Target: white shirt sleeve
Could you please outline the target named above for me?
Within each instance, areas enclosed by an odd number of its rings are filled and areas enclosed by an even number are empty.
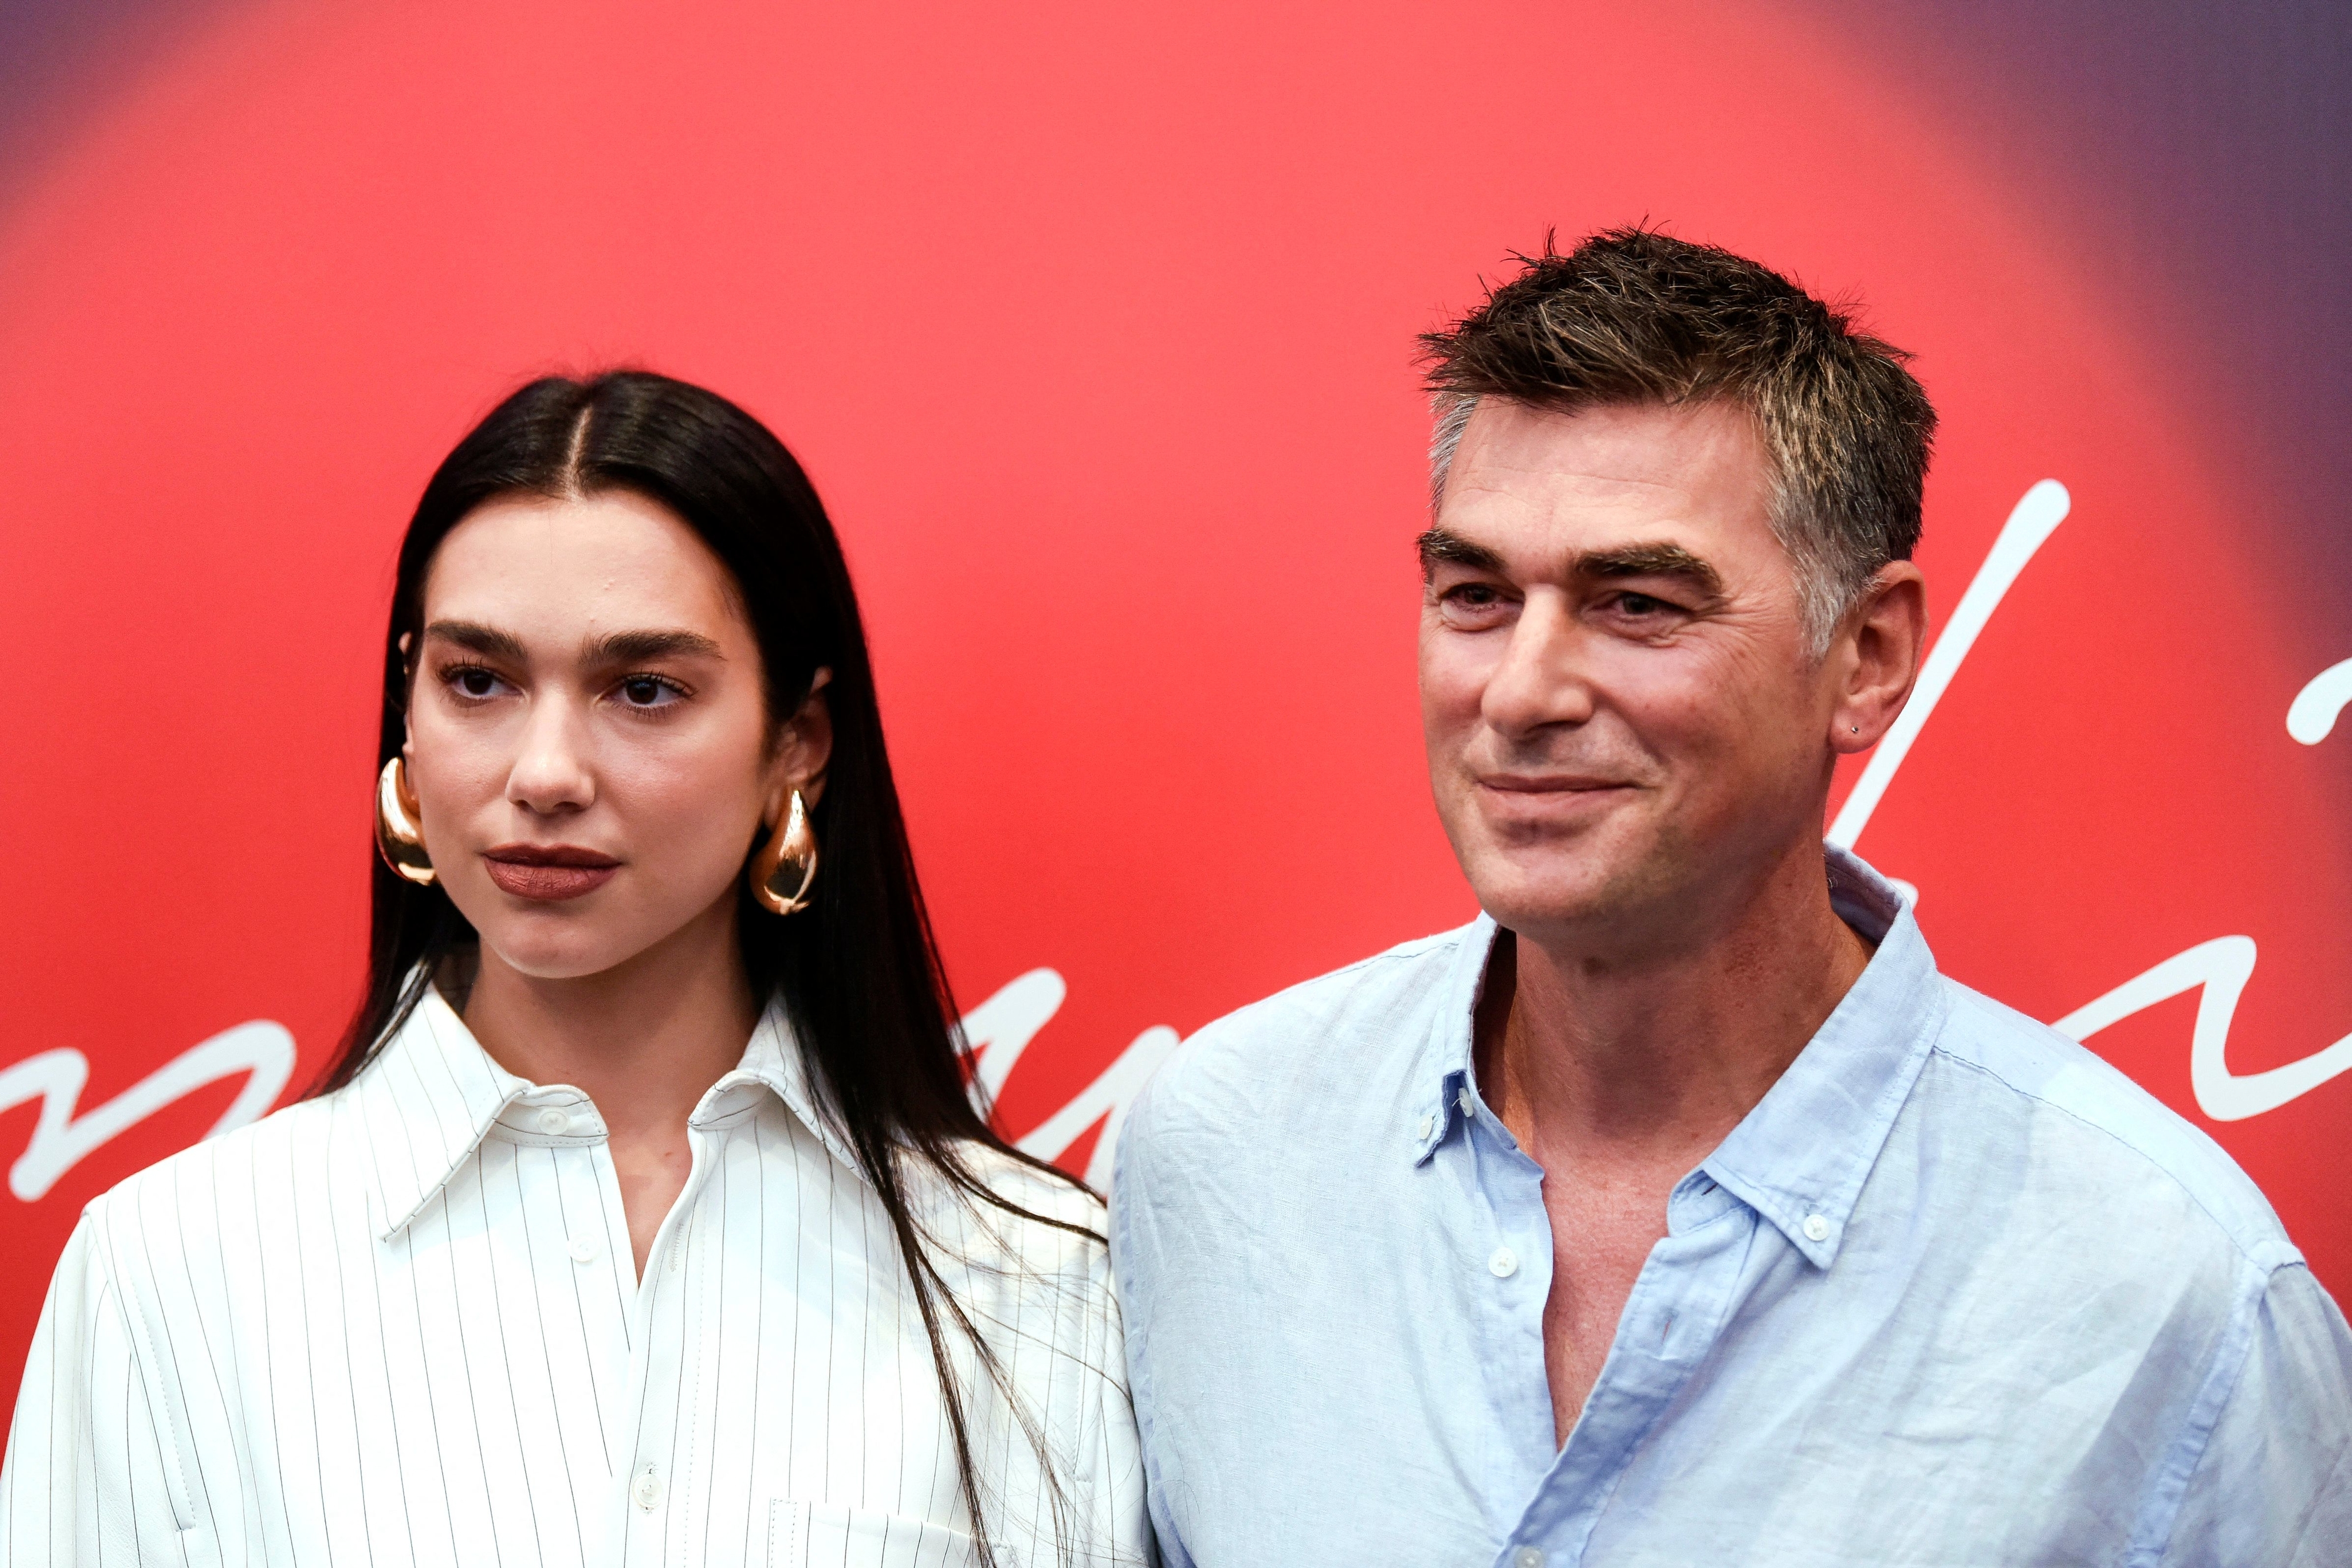
[[[2352,1539],[2352,1337],[2343,1315],[2305,1267],[2299,1263],[2275,1270],[2257,1307],[2242,1365],[2187,1483],[2160,1562],[2168,1568],[2223,1568],[2259,1563],[2270,1568],[2330,1568],[2343,1563]]]
[[[107,1262],[100,1222],[87,1210],[58,1264],[29,1353],[0,1476],[0,1559],[13,1564],[184,1564],[210,1559],[210,1542],[199,1540],[182,1457],[171,1452],[154,1405],[156,1368],[144,1364],[121,1292]]]
[[[0,1463],[0,1558],[12,1563],[89,1563],[94,1568],[122,1563],[196,1563],[212,1559],[212,1542],[201,1539],[186,1479],[186,1455],[173,1454],[155,1412],[155,1377],[163,1369],[144,1364],[124,1301],[107,1260],[101,1223],[86,1209],[49,1283],[7,1437],[7,1460]]]
[[[1122,1568],[1152,1568],[1158,1562],[1146,1501],[1145,1479],[1134,1408],[1129,1396],[1119,1303],[1109,1280],[1108,1251],[1099,1262],[1096,1289],[1103,1309],[1097,1314],[1103,1330],[1090,1359],[1101,1375],[1097,1429],[1087,1497],[1083,1500],[1090,1539],[1110,1542],[1114,1552],[1109,1561]]]

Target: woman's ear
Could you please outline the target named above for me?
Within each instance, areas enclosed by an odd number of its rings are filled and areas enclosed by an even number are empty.
[[[404,632],[398,640],[397,646],[402,657],[404,674],[412,677],[404,682],[404,691],[402,705],[403,729],[402,756],[405,760],[413,758],[413,667],[411,660],[412,634]]]
[[[819,668],[799,706],[780,729],[770,767],[770,793],[772,802],[771,826],[780,818],[793,789],[797,789],[813,809],[821,798],[834,738],[829,707],[822,693],[832,678],[830,668]]]

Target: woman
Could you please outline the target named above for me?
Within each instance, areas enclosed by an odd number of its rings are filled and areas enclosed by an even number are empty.
[[[0,1555],[14,1563],[1007,1564],[1146,1560],[1140,1477],[1096,1200],[992,1134],[967,1098],[947,993],[911,867],[856,606],[836,538],[798,465],[760,423],[714,394],[649,373],[529,384],[467,436],[430,481],[401,549],[387,646],[368,997],[315,1097],[145,1171],[91,1205],[58,1268],[27,1368],[0,1495]]]

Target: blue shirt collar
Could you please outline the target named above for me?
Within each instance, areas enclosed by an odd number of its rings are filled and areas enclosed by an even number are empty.
[[[1934,962],[1909,907],[1888,880],[1845,850],[1826,849],[1829,890],[1836,913],[1877,948],[1859,979],[1773,1087],[1684,1185],[1710,1179],[1767,1218],[1814,1265],[1826,1268],[1834,1259],[1856,1198],[1919,1074],[1944,1013]],[[1472,1022],[1497,927],[1483,914],[1458,943],[1419,1080],[1428,1086],[1427,1113],[1412,1131],[1415,1162],[1427,1158],[1464,1114],[1465,1094],[1475,1095]]]

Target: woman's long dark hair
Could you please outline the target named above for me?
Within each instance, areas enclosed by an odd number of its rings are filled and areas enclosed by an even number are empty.
[[[954,1030],[955,1011],[919,888],[883,734],[862,622],[838,539],[803,470],[776,437],[742,410],[709,392],[651,372],[616,370],[584,380],[548,377],[516,391],[458,444],[428,482],[402,545],[385,647],[379,768],[402,748],[411,668],[401,644],[421,643],[425,577],[441,541],[480,506],[499,497],[631,491],[663,504],[693,529],[733,575],[761,653],[771,722],[790,716],[823,667],[834,739],[822,800],[813,814],[824,856],[810,910],[782,919],[758,907],[737,878],[740,949],[759,1002],[782,998],[809,1071],[829,1090],[849,1139],[890,1220],[930,1343],[968,1509],[983,1563],[993,1565],[961,1392],[952,1371],[945,1322],[959,1329],[1036,1448],[1058,1515],[1065,1502],[1043,1435],[929,1257],[928,1235],[910,1209],[906,1178],[923,1168],[963,1198],[1065,1228],[1079,1228],[1013,1206],[974,1176],[963,1155],[974,1145],[1061,1176],[996,1135],[970,1099]],[[373,923],[366,996],[314,1094],[352,1082],[419,1001],[443,959],[476,935],[440,886],[408,883],[373,857]]]

